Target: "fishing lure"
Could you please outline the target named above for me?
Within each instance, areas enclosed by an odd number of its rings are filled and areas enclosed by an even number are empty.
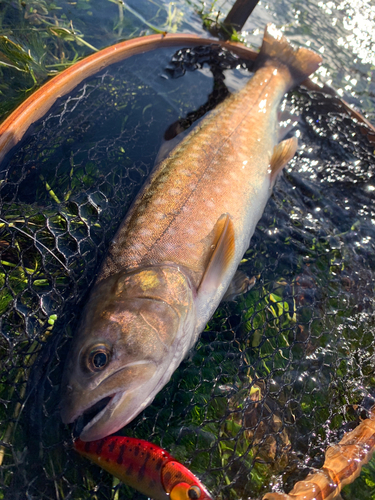
[[[362,466],[366,464],[371,458],[375,450],[375,406],[371,409],[369,418],[365,419],[353,430],[345,435],[338,444],[330,446],[327,450],[325,456],[325,461],[322,468],[316,472],[307,476],[305,480],[297,482],[292,490],[289,494],[281,493],[269,493],[264,496],[262,500],[332,500],[339,497],[341,491],[344,486],[353,482],[360,474]]]
[[[163,449],[147,441],[123,436],[111,436],[95,441],[87,442],[77,439],[74,443],[75,449],[81,454],[109,472],[126,484],[136,489],[140,492],[156,500],[213,500],[211,495],[195,475]]]

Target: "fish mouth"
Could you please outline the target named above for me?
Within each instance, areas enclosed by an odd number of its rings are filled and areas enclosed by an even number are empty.
[[[130,363],[101,382],[97,387],[102,387],[104,393],[88,402],[79,408],[77,402],[85,399],[85,393],[81,391],[66,392],[62,398],[61,407],[61,416],[64,424],[73,424],[73,435],[84,441],[93,441],[112,434],[135,418],[152,400],[155,395],[154,387],[158,380],[157,371],[155,363],[147,361]],[[117,376],[121,376],[121,380],[116,380]],[[111,387],[107,387],[107,391],[104,391],[106,385]],[[89,398],[92,393],[88,391]],[[126,383],[123,382],[126,377]]]
[[[112,401],[115,395],[107,396],[98,401],[86,410],[74,421],[73,426],[73,435],[75,438],[79,437],[84,430],[86,430],[96,423],[95,422],[99,420],[105,411],[110,402]]]

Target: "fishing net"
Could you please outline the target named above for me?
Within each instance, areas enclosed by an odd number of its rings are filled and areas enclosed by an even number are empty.
[[[160,444],[197,474],[219,499],[259,498],[272,489],[290,490],[295,482],[322,465],[326,448],[356,426],[374,403],[374,309],[375,236],[373,147],[365,134],[365,127],[348,117],[337,99],[299,89],[290,94],[284,104],[301,115],[294,132],[299,136],[299,150],[279,179],[240,268],[258,281],[252,290],[234,301],[221,304],[193,350],[150,406],[121,432]],[[243,85],[249,75],[241,61],[224,51],[208,48],[177,52],[168,49],[130,59],[109,68],[79,85],[71,95],[60,99],[1,165],[0,263],[1,363],[0,403],[0,499],[126,499],[143,497],[76,454],[71,447],[71,430],[61,424],[58,405],[62,370],[81,310],[110,241],[136,193],[151,171],[164,134],[170,139],[192,123],[230,91]],[[344,490],[343,498],[370,498],[375,481],[372,462],[355,490]]]

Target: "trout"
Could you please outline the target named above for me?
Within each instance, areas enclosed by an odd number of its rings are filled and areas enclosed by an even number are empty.
[[[284,37],[272,33],[272,28],[267,25],[260,52],[255,63],[253,76],[241,91],[230,96],[206,117],[155,169],[137,197],[113,240],[83,312],[80,326],[73,340],[63,376],[61,410],[63,423],[76,423],[76,431],[83,441],[97,440],[115,432],[136,417],[149,404],[166,383],[194,344],[230,287],[230,294],[239,287],[236,271],[267,202],[278,174],[293,156],[297,148],[297,139],[293,137],[278,143],[278,108],[286,92],[303,81],[318,68],[322,57],[307,48],[294,49]]]

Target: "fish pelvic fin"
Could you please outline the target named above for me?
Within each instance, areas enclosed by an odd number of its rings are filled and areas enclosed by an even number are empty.
[[[233,222],[228,214],[223,214],[218,220],[214,228],[214,234],[212,246],[213,250],[207,265],[198,289],[198,294],[206,293],[211,294],[213,289],[214,290],[218,288],[227,269],[234,257],[235,253],[235,235]]]
[[[273,152],[270,162],[271,174],[271,185],[273,185],[279,173],[282,169],[293,157],[297,149],[298,145],[298,139],[295,137],[293,137],[288,139],[284,140],[275,146]]]
[[[275,60],[279,63],[282,63],[289,71],[291,78],[291,87],[298,85],[304,81],[307,77],[318,69],[322,61],[322,57],[318,54],[311,50],[304,47],[294,48],[284,36],[280,35],[272,24],[267,24],[265,29],[263,41],[260,52],[256,60],[255,68],[269,64],[274,64]]]
[[[224,302],[230,301],[234,301],[238,296],[246,293],[255,285],[256,281],[256,277],[249,278],[243,271],[237,270],[222,300]]]

